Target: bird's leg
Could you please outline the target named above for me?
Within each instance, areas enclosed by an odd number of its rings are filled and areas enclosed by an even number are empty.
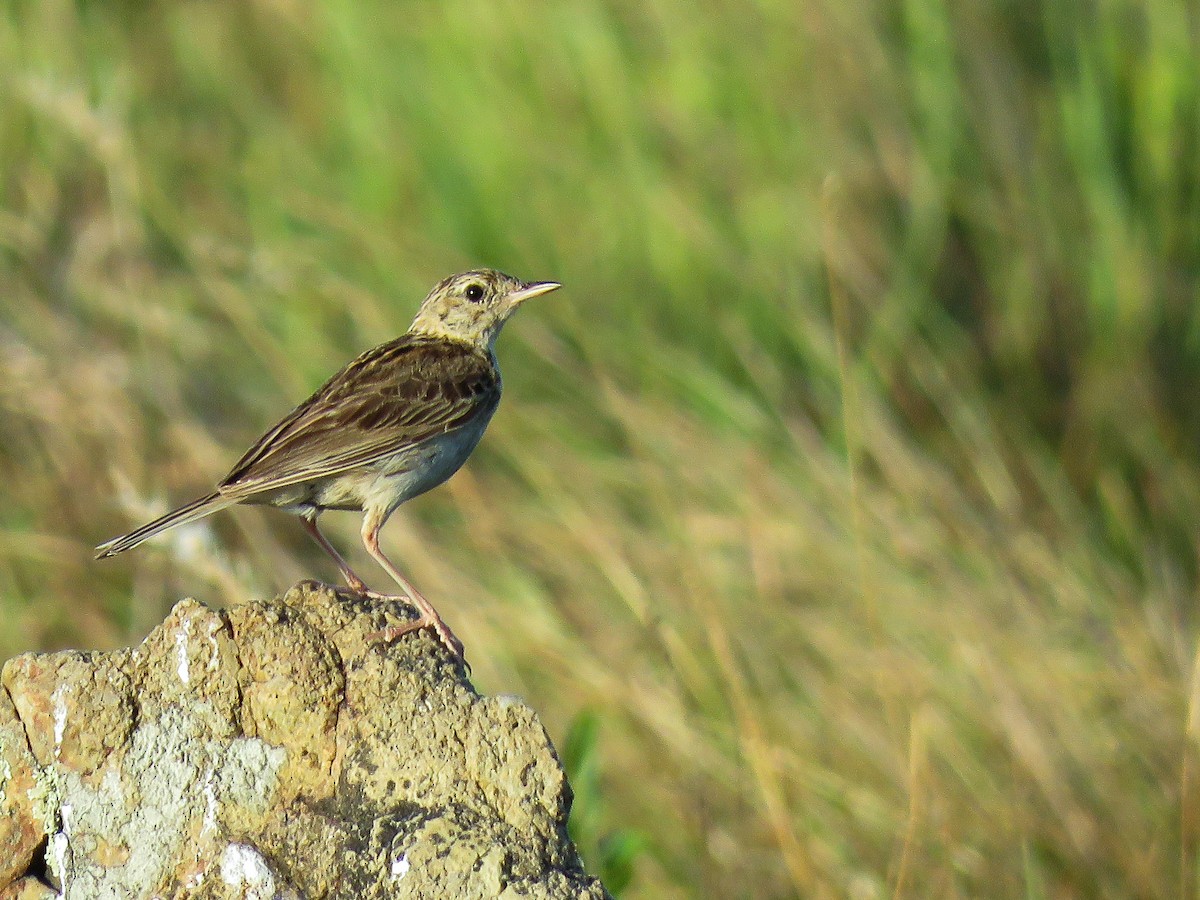
[[[305,514],[300,517],[305,528],[318,544],[332,557],[349,587],[358,594],[363,595],[372,594],[366,584],[350,567],[348,563],[320,531],[316,523],[316,513]]]
[[[410,631],[425,627],[432,628],[443,645],[460,661],[465,662],[464,646],[440,616],[434,607],[398,570],[383,553],[379,546],[378,533],[387,516],[368,511],[363,518],[362,539],[367,550],[388,574],[400,585],[420,614],[419,618],[403,626],[394,626],[377,633],[378,640],[391,641]]]

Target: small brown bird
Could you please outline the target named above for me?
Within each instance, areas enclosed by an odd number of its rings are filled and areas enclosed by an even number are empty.
[[[378,536],[382,525],[400,504],[441,484],[462,466],[477,444],[499,403],[502,383],[493,345],[504,323],[524,301],[560,288],[556,282],[526,283],[497,271],[484,269],[455,275],[440,282],[425,298],[407,334],[359,355],[254,444],[212,492],[96,549],[97,559],[115,556],[166,529],[198,519],[233,504],[272,505],[298,516],[314,539],[332,557],[352,591],[379,599],[389,596],[373,593],[317,528],[317,517],[326,509],[363,511],[361,535],[367,550],[405,592],[420,614],[412,623],[380,633],[388,641],[419,627],[432,627],[444,645],[461,661],[464,647],[433,607],[381,552]]]

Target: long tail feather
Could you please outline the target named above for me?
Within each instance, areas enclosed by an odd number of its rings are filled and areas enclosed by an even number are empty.
[[[237,499],[215,492],[172,511],[161,517],[125,535],[115,538],[96,547],[96,559],[107,558],[133,548],[154,535],[167,529],[199,519],[235,503]]]

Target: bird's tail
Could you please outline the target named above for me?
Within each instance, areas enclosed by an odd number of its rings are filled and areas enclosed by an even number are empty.
[[[96,547],[96,559],[107,558],[135,547],[156,534],[172,527],[194,521],[235,503],[238,499],[215,492],[185,505],[125,535],[115,538]]]

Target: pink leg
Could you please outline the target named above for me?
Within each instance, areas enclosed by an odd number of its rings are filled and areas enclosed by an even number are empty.
[[[385,629],[378,633],[381,640],[390,641],[410,631],[425,627],[432,628],[444,646],[459,660],[465,663],[464,646],[444,621],[433,606],[398,570],[379,548],[378,534],[386,517],[369,511],[365,514],[362,529],[362,540],[368,551],[381,566],[403,589],[420,614],[418,619],[405,625]]]
[[[348,585],[355,592],[362,595],[368,595],[370,591],[365,583],[350,567],[348,563],[319,530],[316,523],[316,516],[301,516],[301,520],[305,528],[318,544],[332,557]]]

